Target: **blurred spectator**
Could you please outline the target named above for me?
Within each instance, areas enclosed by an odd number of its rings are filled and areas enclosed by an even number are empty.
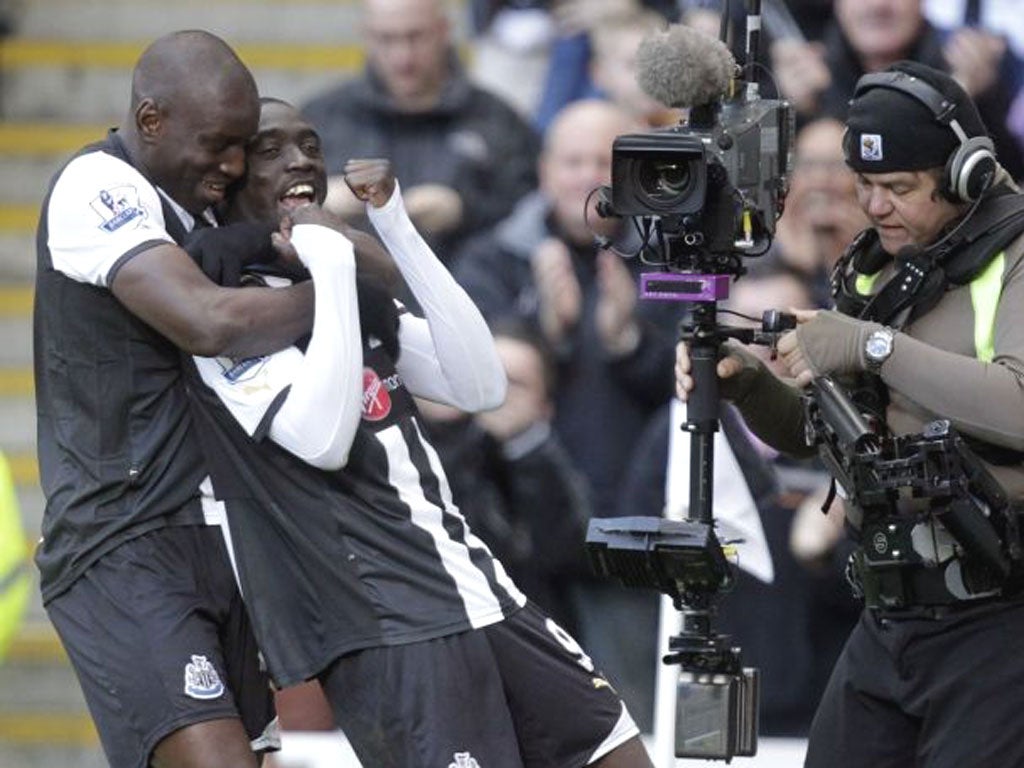
[[[665,28],[666,19],[652,10],[635,10],[622,15],[611,17],[594,23],[590,33],[592,52],[589,72],[598,94],[608,99],[624,110],[641,125],[653,128],[678,124],[681,116],[680,110],[666,107],[643,92],[636,80],[636,53],[642,41],[650,32]]]
[[[471,75],[479,85],[504,99],[527,120],[535,113],[548,68],[550,49],[556,34],[555,22],[549,10],[547,0],[473,0],[470,5],[474,37]]]
[[[573,459],[588,479],[597,516],[613,515],[619,479],[639,430],[654,409],[667,400],[671,392],[671,352],[678,309],[662,302],[637,302],[638,259],[626,261],[594,244],[595,234],[615,239],[623,252],[635,252],[639,243],[625,222],[597,218],[587,197],[597,186],[609,183],[612,140],[635,126],[621,110],[607,102],[590,100],[569,105],[551,125],[539,163],[540,187],[490,234],[472,241],[458,261],[456,276],[489,321],[512,314],[536,323],[557,354],[559,378],[554,426]]]
[[[21,519],[10,468],[4,455],[0,452],[0,662],[2,662],[12,639],[18,631],[32,588],[32,580],[27,542]]]
[[[831,118],[823,118],[809,123],[801,129],[796,139],[793,170],[783,216],[779,219],[772,253],[764,259],[773,263],[777,260],[800,276],[811,291],[813,306],[824,307],[831,305],[828,280],[832,267],[858,233],[870,224],[857,203],[854,175],[845,163],[841,142],[844,131],[843,124]],[[761,262],[750,262],[752,270],[757,270]],[[737,284],[737,289],[742,290],[750,281]]]
[[[954,57],[966,58],[972,55],[975,48],[988,45],[997,49],[1004,44],[1008,47],[1006,57],[1010,66],[1003,66],[999,75],[1013,75],[1007,83],[1008,90],[1017,95],[1010,109],[1008,127],[1024,153],[1024,20],[1018,0],[924,0],[925,15],[932,24],[941,29],[954,30],[947,42],[947,58]]]
[[[1015,179],[1024,175],[1024,159],[1016,140],[1007,127],[1007,118],[1014,92],[1003,68],[1014,66],[1003,39],[974,29],[947,39],[924,18],[922,0],[835,0],[835,18],[826,28],[822,43],[803,43],[796,40],[779,40],[771,48],[774,72],[782,92],[795,106],[802,120],[822,114],[843,119],[857,79],[865,73],[880,71],[900,59],[911,59],[951,73],[965,88],[975,101],[987,128],[995,143],[1000,161]]]
[[[553,11],[558,21],[558,34],[552,46],[548,70],[534,122],[539,131],[545,132],[553,119],[566,105],[578,100],[597,98],[603,95],[592,79],[593,42],[590,35],[596,27],[613,25],[620,19],[626,18],[645,8],[657,13],[664,19],[674,19],[677,15],[674,3],[667,0],[562,0],[553,4]]]
[[[948,30],[984,30],[1004,39],[1017,61],[1019,75],[1024,61],[1024,20],[1018,0],[924,0],[924,12],[931,24],[938,28]],[[1015,84],[1018,89],[1024,84],[1018,80]]]
[[[530,325],[510,317],[492,325],[496,346],[508,376],[508,395],[499,408],[471,416],[455,409],[422,400],[418,402],[451,484],[454,499],[467,514],[472,529],[484,540],[525,594],[572,634],[578,625],[569,597],[570,585],[587,572],[583,546],[585,526],[590,514],[585,485],[551,426],[555,380],[554,361],[546,342]]]
[[[363,75],[344,83],[312,101],[303,111],[320,131],[328,173],[332,175],[326,206],[350,218],[362,217],[365,208],[346,187],[340,175],[345,162],[352,157],[387,157],[403,181],[403,195],[411,218],[442,259],[448,259],[465,237],[487,227],[507,215],[518,199],[532,188],[538,142],[530,127],[503,101],[470,83],[453,49],[450,23],[441,0],[364,0],[367,67]]]

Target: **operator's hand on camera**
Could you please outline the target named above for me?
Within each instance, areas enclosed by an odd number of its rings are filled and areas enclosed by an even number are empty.
[[[597,276],[600,294],[595,311],[595,321],[599,337],[606,352],[613,357],[624,357],[635,351],[641,341],[641,329],[635,317],[637,290],[634,278],[620,257],[609,251],[602,251],[597,254]]]
[[[721,399],[735,401],[743,399],[762,374],[771,375],[759,358],[739,343],[731,340],[724,343],[720,348],[721,354],[716,369],[719,380],[719,394]],[[680,400],[686,402],[690,393],[694,388],[695,382],[691,372],[692,367],[687,342],[679,341],[676,347],[676,359],[675,370],[676,392]]]
[[[396,187],[396,181],[391,162],[385,159],[351,159],[346,162],[344,169],[344,180],[354,196],[361,201],[369,204],[376,208],[381,208],[388,202]]]
[[[859,320],[835,311],[815,310],[793,310],[797,317],[798,326],[796,330],[788,332],[779,340],[778,349],[780,357],[799,387],[807,386],[812,379],[823,375],[851,373],[866,370],[865,347],[868,336],[883,326],[876,323]]]
[[[531,263],[534,280],[538,292],[540,325],[549,342],[557,347],[563,342],[578,322],[582,311],[582,292],[572,266],[571,255],[566,245],[558,239],[548,238],[539,245],[532,255]]]

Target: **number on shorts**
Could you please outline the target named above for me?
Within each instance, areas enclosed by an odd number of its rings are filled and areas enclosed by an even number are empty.
[[[572,636],[566,631],[554,622],[551,618],[547,618],[545,624],[547,629],[556,640],[568,653],[574,657],[576,662],[588,672],[593,673],[595,669],[594,665],[591,659]]]

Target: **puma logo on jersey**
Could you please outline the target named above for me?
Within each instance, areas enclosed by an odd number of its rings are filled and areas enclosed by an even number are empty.
[[[598,689],[606,688],[614,692],[616,692],[614,688],[607,680],[602,677],[593,677],[591,682],[595,690]]]

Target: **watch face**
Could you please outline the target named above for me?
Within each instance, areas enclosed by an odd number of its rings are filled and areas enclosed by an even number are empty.
[[[866,356],[874,360],[884,360],[889,354],[891,350],[892,340],[887,334],[875,333],[868,337],[865,349]]]

